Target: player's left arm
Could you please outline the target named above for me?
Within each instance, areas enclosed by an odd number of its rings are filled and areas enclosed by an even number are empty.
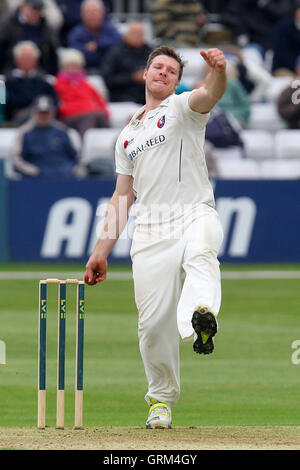
[[[226,90],[227,86],[226,60],[222,51],[216,48],[213,48],[206,51],[202,50],[199,52],[210,68],[210,70],[202,86],[198,89],[192,92],[189,97],[189,105],[192,110],[201,113],[208,113],[221,98]]]

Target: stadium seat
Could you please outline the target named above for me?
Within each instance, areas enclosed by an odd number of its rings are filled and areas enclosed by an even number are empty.
[[[111,115],[111,125],[113,128],[120,129],[126,126],[130,120],[137,110],[141,108],[140,105],[133,102],[111,102],[108,103]]]
[[[255,86],[249,95],[251,102],[260,102],[265,99],[265,96],[269,86],[272,76],[269,71],[265,68],[262,55],[261,54],[256,47],[249,46],[241,49],[241,53],[243,58],[243,62],[247,69],[247,77],[254,82]]]
[[[95,158],[99,158],[100,157],[114,160],[114,149],[116,141],[120,132],[120,129],[113,129],[90,129],[85,132],[83,140],[82,153],[82,162],[87,163]]]
[[[251,111],[250,120],[247,127],[249,129],[256,129],[274,131],[285,129],[287,126],[285,122],[278,113],[276,103],[251,103]]]
[[[277,132],[274,137],[275,157],[280,159],[281,158],[300,158],[300,130],[295,129],[288,129],[282,130]]]
[[[254,64],[262,68],[264,67],[264,61],[261,53],[258,49],[257,47],[249,45],[242,48],[241,51],[242,56],[243,60],[247,65],[250,63]]]
[[[5,173],[8,178],[15,178],[15,173],[13,169],[12,158],[12,152],[15,142],[18,131],[18,129],[14,128],[0,128],[0,158],[5,160]]]
[[[242,159],[228,160],[223,160],[219,159],[218,162],[218,171],[220,179],[245,179],[243,180],[252,179],[258,179],[260,174],[259,163],[253,160]]]
[[[261,174],[262,179],[300,179],[300,160],[291,160],[277,159],[279,160],[265,161],[261,162],[260,166]]]
[[[222,160],[222,161],[235,160],[239,160],[243,158],[244,156],[243,149],[237,146],[231,146],[227,148],[219,148],[213,147],[213,151],[212,149],[213,154],[217,160],[217,161]]]
[[[267,89],[265,94],[265,98],[270,102],[276,102],[281,92],[290,85],[292,80],[291,77],[283,76],[281,77],[272,77],[269,83],[269,85]]]
[[[77,152],[80,154],[82,147],[82,140],[80,135],[76,129],[70,128],[69,127],[68,132],[69,136],[72,143]]]
[[[104,97],[106,101],[109,101],[109,91],[102,76],[100,75],[87,75],[87,81]]]
[[[245,154],[246,158],[254,159],[258,160],[270,158],[274,158],[274,141],[272,133],[270,131],[260,130],[256,130],[243,130],[241,136],[245,146]]]
[[[189,81],[191,81],[191,78],[194,77],[194,82],[203,78],[203,74],[206,64],[204,60],[201,56],[198,48],[178,48],[177,51],[182,58],[185,62],[185,66],[183,70],[183,82],[185,79],[185,77],[189,77]]]

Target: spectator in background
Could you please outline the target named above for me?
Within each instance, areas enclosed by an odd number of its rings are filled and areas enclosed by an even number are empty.
[[[87,80],[84,68],[85,64],[84,56],[79,50],[71,49],[65,49],[60,58],[60,65],[61,69],[56,78],[54,85],[59,101],[58,115],[61,120],[68,126],[76,129],[83,138],[86,129],[95,128],[101,128],[110,127],[108,106],[105,100]]]
[[[63,47],[67,47],[67,37],[72,28],[76,26],[81,23],[81,5],[84,0],[55,0],[60,9],[62,13],[63,17],[63,23],[60,32],[60,42]]]
[[[57,5],[55,0],[44,0],[43,14],[48,24],[53,30],[57,31],[61,28],[63,20],[63,16],[61,11]],[[15,10],[22,4],[23,0],[1,0],[0,4],[3,5],[2,10],[6,12],[10,11]],[[4,8],[5,4],[7,6]]]
[[[61,28],[63,20],[63,15],[56,2],[56,0],[44,0],[43,15],[46,20],[48,24],[53,30],[57,31]],[[6,0],[7,7],[6,10],[9,11],[14,10],[22,4],[23,0]]]
[[[296,72],[296,63],[297,59],[300,54],[300,0],[296,0],[294,3],[294,7],[293,14],[279,21],[275,28],[274,35],[272,73],[276,76],[290,75],[293,76]]]
[[[13,60],[12,50],[15,44],[23,40],[32,40],[37,46],[41,52],[40,59],[40,65],[44,71],[50,74],[57,74],[57,57],[56,50],[57,44],[52,30],[44,19],[42,11],[44,6],[43,0],[23,0],[21,6],[3,17],[0,23],[0,73],[6,73],[14,67]]]
[[[250,117],[250,102],[249,97],[247,92],[241,83],[238,77],[238,72],[235,65],[229,61],[227,61],[227,75],[228,77],[227,88],[221,99],[218,102],[218,108],[233,117],[243,128],[247,127]],[[194,88],[198,88],[203,85],[203,80],[199,80],[194,86]],[[205,68],[204,76],[209,71]]]
[[[289,14],[291,10],[291,0],[230,0],[225,11],[222,14],[222,23],[229,28],[237,39],[237,44],[241,47],[251,44],[255,44],[261,51],[263,55],[268,50],[272,49],[272,36],[275,24],[284,16]]]
[[[81,23],[81,5],[84,0],[55,0],[60,10],[63,17],[63,23],[60,32],[60,42],[63,47],[67,47],[67,37],[72,28],[76,26]],[[104,0],[104,4],[107,12],[111,11],[112,7],[110,0]]]
[[[246,91],[251,102],[252,101],[262,101],[265,97],[266,92],[270,84],[272,77],[270,73],[265,68],[261,57],[259,53],[252,49],[246,48],[243,49],[233,44],[224,44],[222,49],[228,62],[232,63],[236,70],[236,76]]]
[[[13,122],[18,125],[29,119],[32,105],[35,99],[40,95],[48,95],[57,103],[56,95],[52,85],[46,79],[38,70],[38,64],[40,52],[37,46],[31,41],[22,41],[15,46],[13,50],[13,56],[16,67],[6,78],[6,119]]]
[[[53,101],[48,96],[39,96],[34,105],[33,118],[19,129],[19,134],[14,152],[13,159],[15,169],[24,176],[34,177],[59,178],[68,178],[74,176],[77,160],[77,155],[75,150],[71,143],[66,127],[62,124],[55,121],[55,107]]]
[[[110,95],[110,101],[117,102],[131,101],[140,104],[145,104],[145,86],[143,77],[143,73],[147,62],[147,59],[152,49],[145,42],[145,33],[143,23],[136,21],[130,23],[121,43],[108,52],[101,73],[104,79]]]
[[[103,63],[105,57],[109,50],[121,41],[122,36],[111,22],[106,14],[104,3],[100,0],[84,0],[81,6],[81,11],[82,23],[72,28],[68,36],[68,47],[78,49],[84,54],[86,65],[86,69],[88,73],[98,73]]]
[[[244,87],[241,83],[236,72],[236,68],[232,67],[232,71],[230,74],[230,64],[228,64],[228,82],[226,91],[221,99],[219,100],[218,105],[220,109],[227,113],[230,113],[239,123],[243,128],[246,128],[250,118],[250,100],[247,92]]]
[[[152,18],[153,33],[155,37],[160,39],[164,43],[171,43],[177,46],[190,46],[194,47],[198,45],[200,40],[199,32],[206,22],[206,17],[204,10],[200,1],[196,0],[153,0],[150,4],[149,8]]]
[[[300,129],[300,102],[299,98],[300,78],[300,55],[299,55],[296,62],[296,80],[292,80],[290,86],[283,90],[279,96],[277,101],[278,111],[279,115],[285,120],[288,125],[289,129]]]

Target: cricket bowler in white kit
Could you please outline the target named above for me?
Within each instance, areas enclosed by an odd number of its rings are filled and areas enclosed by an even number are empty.
[[[179,339],[193,340],[194,351],[201,354],[210,354],[214,348],[213,338],[217,331],[217,317],[221,302],[221,289],[219,263],[217,257],[222,241],[223,233],[215,206],[213,191],[209,181],[204,152],[205,130],[210,111],[227,89],[226,62],[222,51],[216,48],[199,52],[210,67],[210,72],[201,88],[177,95],[175,91],[181,79],[184,63],[174,50],[162,45],[150,54],[144,74],[146,90],[146,105],[136,112],[130,122],[122,131],[116,144],[116,171],[118,175],[115,190],[110,202],[103,231],[86,266],[85,280],[91,286],[106,279],[107,258],[127,222],[129,210],[136,196],[136,225],[131,250],[136,305],[139,313],[138,326],[139,344],[149,388],[145,398],[150,407],[146,428],[171,428],[171,406],[176,404],[180,395],[179,352]],[[182,269],[185,273],[185,281],[181,283]]]

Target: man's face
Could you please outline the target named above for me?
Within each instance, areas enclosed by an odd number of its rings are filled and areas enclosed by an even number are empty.
[[[142,24],[137,22],[135,22],[130,25],[126,35],[125,36],[125,40],[130,46],[136,48],[142,48],[145,42],[144,37],[144,28]]]
[[[146,82],[146,88],[151,95],[158,99],[164,99],[173,94],[175,90],[179,84],[179,78],[180,66],[178,62],[173,58],[168,56],[160,55],[154,58],[148,70],[144,70],[144,78]]]
[[[300,22],[300,8],[297,8],[295,11],[294,16],[297,22]]]
[[[36,122],[39,126],[46,127],[50,125],[54,117],[54,113],[50,111],[41,111],[37,110],[35,113],[35,118]]]
[[[100,6],[95,2],[96,3],[91,3],[84,6],[82,12],[82,19],[85,25],[88,29],[98,29],[102,24],[104,19],[105,13],[105,12],[101,6]]]
[[[24,45],[19,51],[19,52],[15,60],[17,67],[21,70],[25,72],[29,72],[31,70],[35,69],[37,64],[37,57],[34,51],[30,46],[26,46]]]
[[[21,13],[25,18],[27,22],[28,23],[32,25],[37,25],[41,20],[41,15],[42,17],[41,11],[30,4],[26,4],[26,5],[21,6]]]

